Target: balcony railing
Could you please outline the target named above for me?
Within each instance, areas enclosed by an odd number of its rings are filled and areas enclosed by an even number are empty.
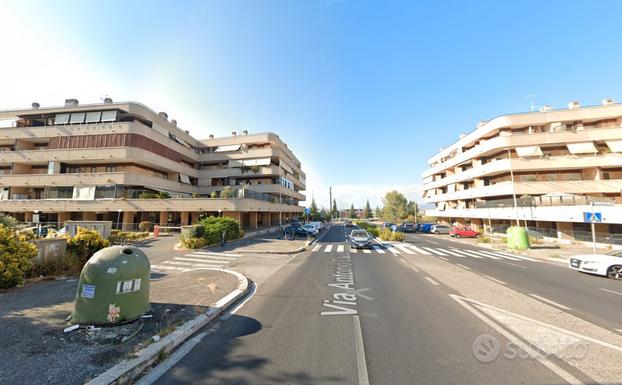
[[[567,195],[562,195],[558,196],[549,196],[525,197],[517,198],[517,207],[536,207],[559,206],[568,206],[589,205],[593,202],[597,204],[601,203],[614,204],[618,201],[614,198]],[[475,203],[475,208],[491,208],[514,207],[514,199],[502,199]]]

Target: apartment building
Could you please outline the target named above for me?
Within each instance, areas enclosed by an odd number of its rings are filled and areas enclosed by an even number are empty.
[[[426,212],[444,222],[470,226],[488,231],[488,227],[499,230],[517,222],[548,237],[570,240],[591,240],[590,225],[584,221],[584,212],[602,212],[602,223],[596,224],[597,240],[604,242],[622,243],[622,237],[614,235],[622,232],[622,104],[617,104],[611,99],[606,99],[598,106],[581,107],[578,102],[571,102],[565,109],[554,109],[544,105],[539,111],[500,116],[488,121],[480,122],[474,131],[461,135],[457,141],[440,151],[428,160],[429,168],[422,174],[425,201],[435,204],[435,208]]]
[[[304,200],[305,178],[300,162],[284,142],[274,133],[249,134],[245,131],[226,137],[197,140],[163,112],[158,113],[139,103],[131,102],[115,103],[108,97],[103,103],[82,105],[75,99],[67,99],[63,107],[41,108],[37,102],[27,109],[0,111],[0,211],[16,217],[21,221],[61,224],[68,220],[111,220],[115,227],[129,229],[144,221],[165,225],[185,225],[196,223],[202,214],[234,217],[247,229],[274,226],[300,214],[304,210],[297,202]]]

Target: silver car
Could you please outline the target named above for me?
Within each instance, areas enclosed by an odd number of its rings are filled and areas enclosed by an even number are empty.
[[[366,230],[358,229],[354,229],[356,230],[352,230],[348,238],[351,248],[357,249],[358,248],[371,248],[371,243],[372,239]]]
[[[434,234],[449,234],[451,229],[451,226],[446,225],[442,225],[438,224],[440,225],[433,225],[430,232]]]

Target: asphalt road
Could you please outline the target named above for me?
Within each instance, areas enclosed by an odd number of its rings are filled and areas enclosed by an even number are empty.
[[[510,360],[501,356],[489,364],[476,360],[472,346],[478,336],[489,333],[505,345],[508,340],[449,298],[448,287],[433,284],[423,275],[415,273],[391,253],[350,253],[344,241],[345,227],[335,226],[318,242],[323,248],[301,254],[278,270],[267,282],[259,287],[254,297],[236,314],[212,326],[207,335],[155,383],[162,384],[446,384],[560,384],[566,382],[537,362],[530,360]]]
[[[568,268],[565,264],[546,261],[539,263],[516,261],[481,259],[467,257],[463,258],[452,255],[446,255],[445,259],[452,263],[466,266],[476,273],[493,278],[503,283],[508,287],[527,295],[536,295],[544,300],[555,302],[556,306],[569,313],[610,330],[620,333],[622,329],[622,282],[601,277],[577,272]],[[447,235],[415,234],[407,234],[405,242],[421,247],[433,247],[439,250],[449,250],[456,248],[461,250],[490,251],[490,249],[481,248],[454,241]]]

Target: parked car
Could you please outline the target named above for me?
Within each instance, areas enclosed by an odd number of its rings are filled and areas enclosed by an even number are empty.
[[[325,227],[324,223],[319,221],[312,221],[307,223],[314,226],[320,231]]]
[[[424,223],[420,225],[419,232],[426,233],[430,233],[434,225],[429,223]]]
[[[351,248],[371,248],[371,243],[372,239],[366,230],[360,229],[356,229],[351,231],[352,232],[348,235],[348,239]]]
[[[300,226],[289,225],[284,228],[284,234],[290,236],[292,235],[290,234],[294,234],[297,236],[307,237],[308,233],[308,232],[304,227]]]
[[[348,227],[353,227],[353,222],[350,220],[346,220],[345,222],[345,226]]]
[[[391,229],[391,227],[395,225],[394,223],[386,222],[385,222],[381,225],[381,229]]]
[[[455,227],[450,230],[449,235],[453,237],[460,238],[470,238],[479,236],[480,233],[477,231],[467,227],[466,228],[462,227]]]
[[[315,225],[309,224],[305,224],[300,227],[307,231],[310,235],[315,236],[316,236],[319,234],[319,230]]]
[[[415,231],[415,226],[413,223],[405,222],[401,224],[400,228],[402,228],[399,230],[405,233],[414,233]]]
[[[612,279],[622,280],[622,250],[616,250],[605,254],[593,254],[573,256],[569,258],[569,267],[575,270],[591,274],[605,276]]]
[[[437,224],[438,225],[433,225],[430,230],[431,233],[436,234],[449,234],[451,229],[451,227],[447,225],[443,225]]]

